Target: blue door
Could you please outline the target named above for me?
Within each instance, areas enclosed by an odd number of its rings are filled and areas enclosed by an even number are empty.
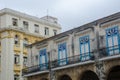
[[[47,67],[47,58],[46,49],[42,49],[41,51],[40,49],[40,69],[46,69]]]
[[[84,36],[79,38],[80,44],[80,60],[83,61],[91,59],[90,58],[90,45],[89,36]]]
[[[113,55],[118,54],[120,50],[119,47],[119,36],[118,27],[112,27],[114,28],[110,28],[106,29],[106,39],[107,47],[108,55]]]
[[[58,45],[58,57],[59,65],[63,65],[67,64],[67,54],[66,43],[62,43]]]

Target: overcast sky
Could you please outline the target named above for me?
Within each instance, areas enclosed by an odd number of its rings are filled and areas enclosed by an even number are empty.
[[[0,0],[0,9],[5,8],[5,7],[9,8],[22,12],[35,16],[39,17],[43,17],[43,16],[47,15],[47,9],[48,11],[48,15],[50,15],[58,18],[60,25],[61,23],[62,28],[62,32],[68,30],[82,25],[95,20],[106,16],[117,12],[120,12],[120,0]]]

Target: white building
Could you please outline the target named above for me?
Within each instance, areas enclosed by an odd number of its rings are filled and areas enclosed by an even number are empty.
[[[120,80],[120,12],[119,11],[118,13],[105,17],[89,23],[83,25],[79,27],[62,33],[52,37],[43,40],[32,44],[28,46],[29,48],[28,61],[29,67],[24,69],[23,72],[23,76],[28,78],[28,80]]]
[[[0,80],[23,80],[22,75],[22,71],[21,71],[25,66],[26,68],[27,55],[28,53],[25,45],[28,44],[30,44],[43,39],[57,34],[60,33],[61,28],[59,24],[58,23],[57,18],[51,17],[52,16],[47,16],[40,18],[26,14],[13,10],[6,8],[1,10],[0,11]]]

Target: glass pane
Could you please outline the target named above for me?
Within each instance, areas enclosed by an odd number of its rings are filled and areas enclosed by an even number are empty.
[[[86,60],[89,60],[90,56],[89,58],[89,44],[87,42],[85,45],[85,51],[86,49],[85,56]]]
[[[118,36],[116,35],[117,36],[113,36],[114,49],[114,54],[118,54],[119,52],[119,48],[118,44],[119,46],[118,41]]]
[[[63,64],[66,64],[66,50],[63,50]]]
[[[61,51],[63,52],[62,55],[63,55],[63,59],[66,58],[66,50]]]
[[[118,48],[118,39],[117,35],[115,36],[113,36],[113,43],[115,47],[113,48]]]
[[[85,45],[81,45],[81,50],[80,54],[84,54],[85,53],[84,46]]]
[[[114,46],[112,41],[112,37],[109,37],[108,40],[108,45],[109,51],[109,55],[113,55],[114,51],[113,53],[113,46]]]
[[[41,56],[41,64],[44,64],[45,62],[45,56]]]
[[[85,45],[85,53],[88,53],[89,51],[89,46],[87,42]]]
[[[112,41],[112,37],[109,37],[108,40],[108,47],[110,47],[110,49],[113,45]]]
[[[41,66],[40,64],[41,68],[42,69],[46,69],[45,59],[45,55],[43,55],[39,58],[41,58],[41,64],[40,62]]]

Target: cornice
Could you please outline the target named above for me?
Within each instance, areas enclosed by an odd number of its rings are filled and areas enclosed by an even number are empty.
[[[44,25],[49,25],[49,26],[61,29],[61,25],[60,24],[56,24],[45,20],[37,17],[26,14],[21,12],[10,9],[6,8],[5,8],[1,10],[0,11],[0,15],[7,14],[15,16],[22,18],[24,18],[28,20],[33,21],[40,23]]]

